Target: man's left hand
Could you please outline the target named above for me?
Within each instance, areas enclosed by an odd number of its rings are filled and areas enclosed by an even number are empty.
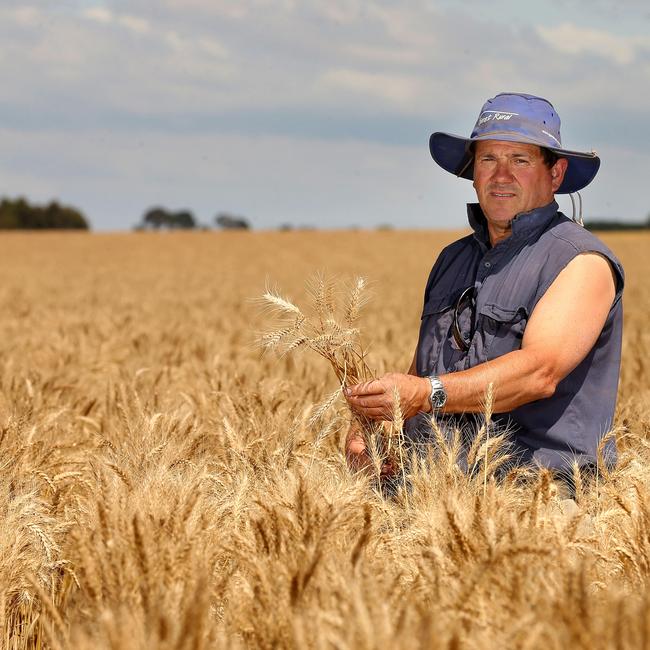
[[[395,390],[399,396],[401,412],[404,419],[411,417],[420,412],[426,412],[430,410],[430,402],[431,384],[428,378],[419,377],[409,374],[389,373],[377,379],[352,386],[345,390],[345,396],[352,409],[361,415],[373,420],[392,420]]]

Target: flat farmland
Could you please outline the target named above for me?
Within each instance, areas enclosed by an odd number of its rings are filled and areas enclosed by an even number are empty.
[[[565,503],[546,474],[502,485],[461,475],[450,462],[415,463],[404,478],[409,488],[385,500],[368,478],[349,474],[342,453],[346,410],[339,403],[318,425],[311,423],[312,409],[336,389],[336,379],[325,361],[310,353],[279,357],[261,353],[255,339],[273,324],[256,299],[270,286],[302,307],[309,305],[307,281],[320,271],[345,282],[359,274],[369,281],[369,299],[358,324],[375,373],[407,369],[416,343],[424,284],[437,253],[461,232],[335,231],[93,234],[61,233],[3,233],[0,237],[0,607],[2,648],[126,649],[283,648],[637,648],[650,646],[650,559],[650,234],[611,233],[601,236],[622,260],[626,272],[624,350],[615,428],[620,452],[619,467],[599,483],[579,489],[575,504]]]

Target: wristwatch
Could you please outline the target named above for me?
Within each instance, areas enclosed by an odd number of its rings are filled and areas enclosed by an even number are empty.
[[[428,377],[431,384],[431,393],[429,399],[432,411],[434,413],[444,407],[447,399],[447,395],[442,382],[436,374]]]

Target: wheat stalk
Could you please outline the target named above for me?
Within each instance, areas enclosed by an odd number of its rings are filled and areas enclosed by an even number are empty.
[[[366,356],[359,329],[353,325],[358,321],[361,309],[366,300],[365,291],[368,285],[364,278],[355,278],[350,285],[347,295],[337,300],[335,288],[338,283],[320,273],[308,283],[308,291],[312,299],[312,313],[307,313],[277,291],[268,289],[261,297],[261,305],[276,316],[276,327],[259,335],[257,344],[265,350],[275,350],[280,356],[291,354],[299,350],[310,349],[328,361],[339,383],[339,388],[316,409],[309,423],[313,424],[322,417],[333,404],[343,388],[374,378],[374,374],[366,362]],[[387,453],[392,453],[391,440],[385,441],[384,429],[381,424],[351,411],[351,417],[360,425],[369,448],[375,443],[384,448]]]

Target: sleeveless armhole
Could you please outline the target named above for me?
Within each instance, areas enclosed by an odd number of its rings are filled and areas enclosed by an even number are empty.
[[[620,300],[622,296],[624,285],[624,271],[619,261],[607,247],[594,237],[595,241],[591,242],[586,242],[584,246],[579,246],[573,241],[559,235],[553,232],[552,235],[565,244],[564,256],[560,263],[554,267],[553,271],[549,276],[545,278],[543,283],[539,285],[534,307],[555,280],[562,270],[575,258],[579,255],[588,254],[597,254],[607,260],[615,278],[615,296],[611,306],[614,308]]]

